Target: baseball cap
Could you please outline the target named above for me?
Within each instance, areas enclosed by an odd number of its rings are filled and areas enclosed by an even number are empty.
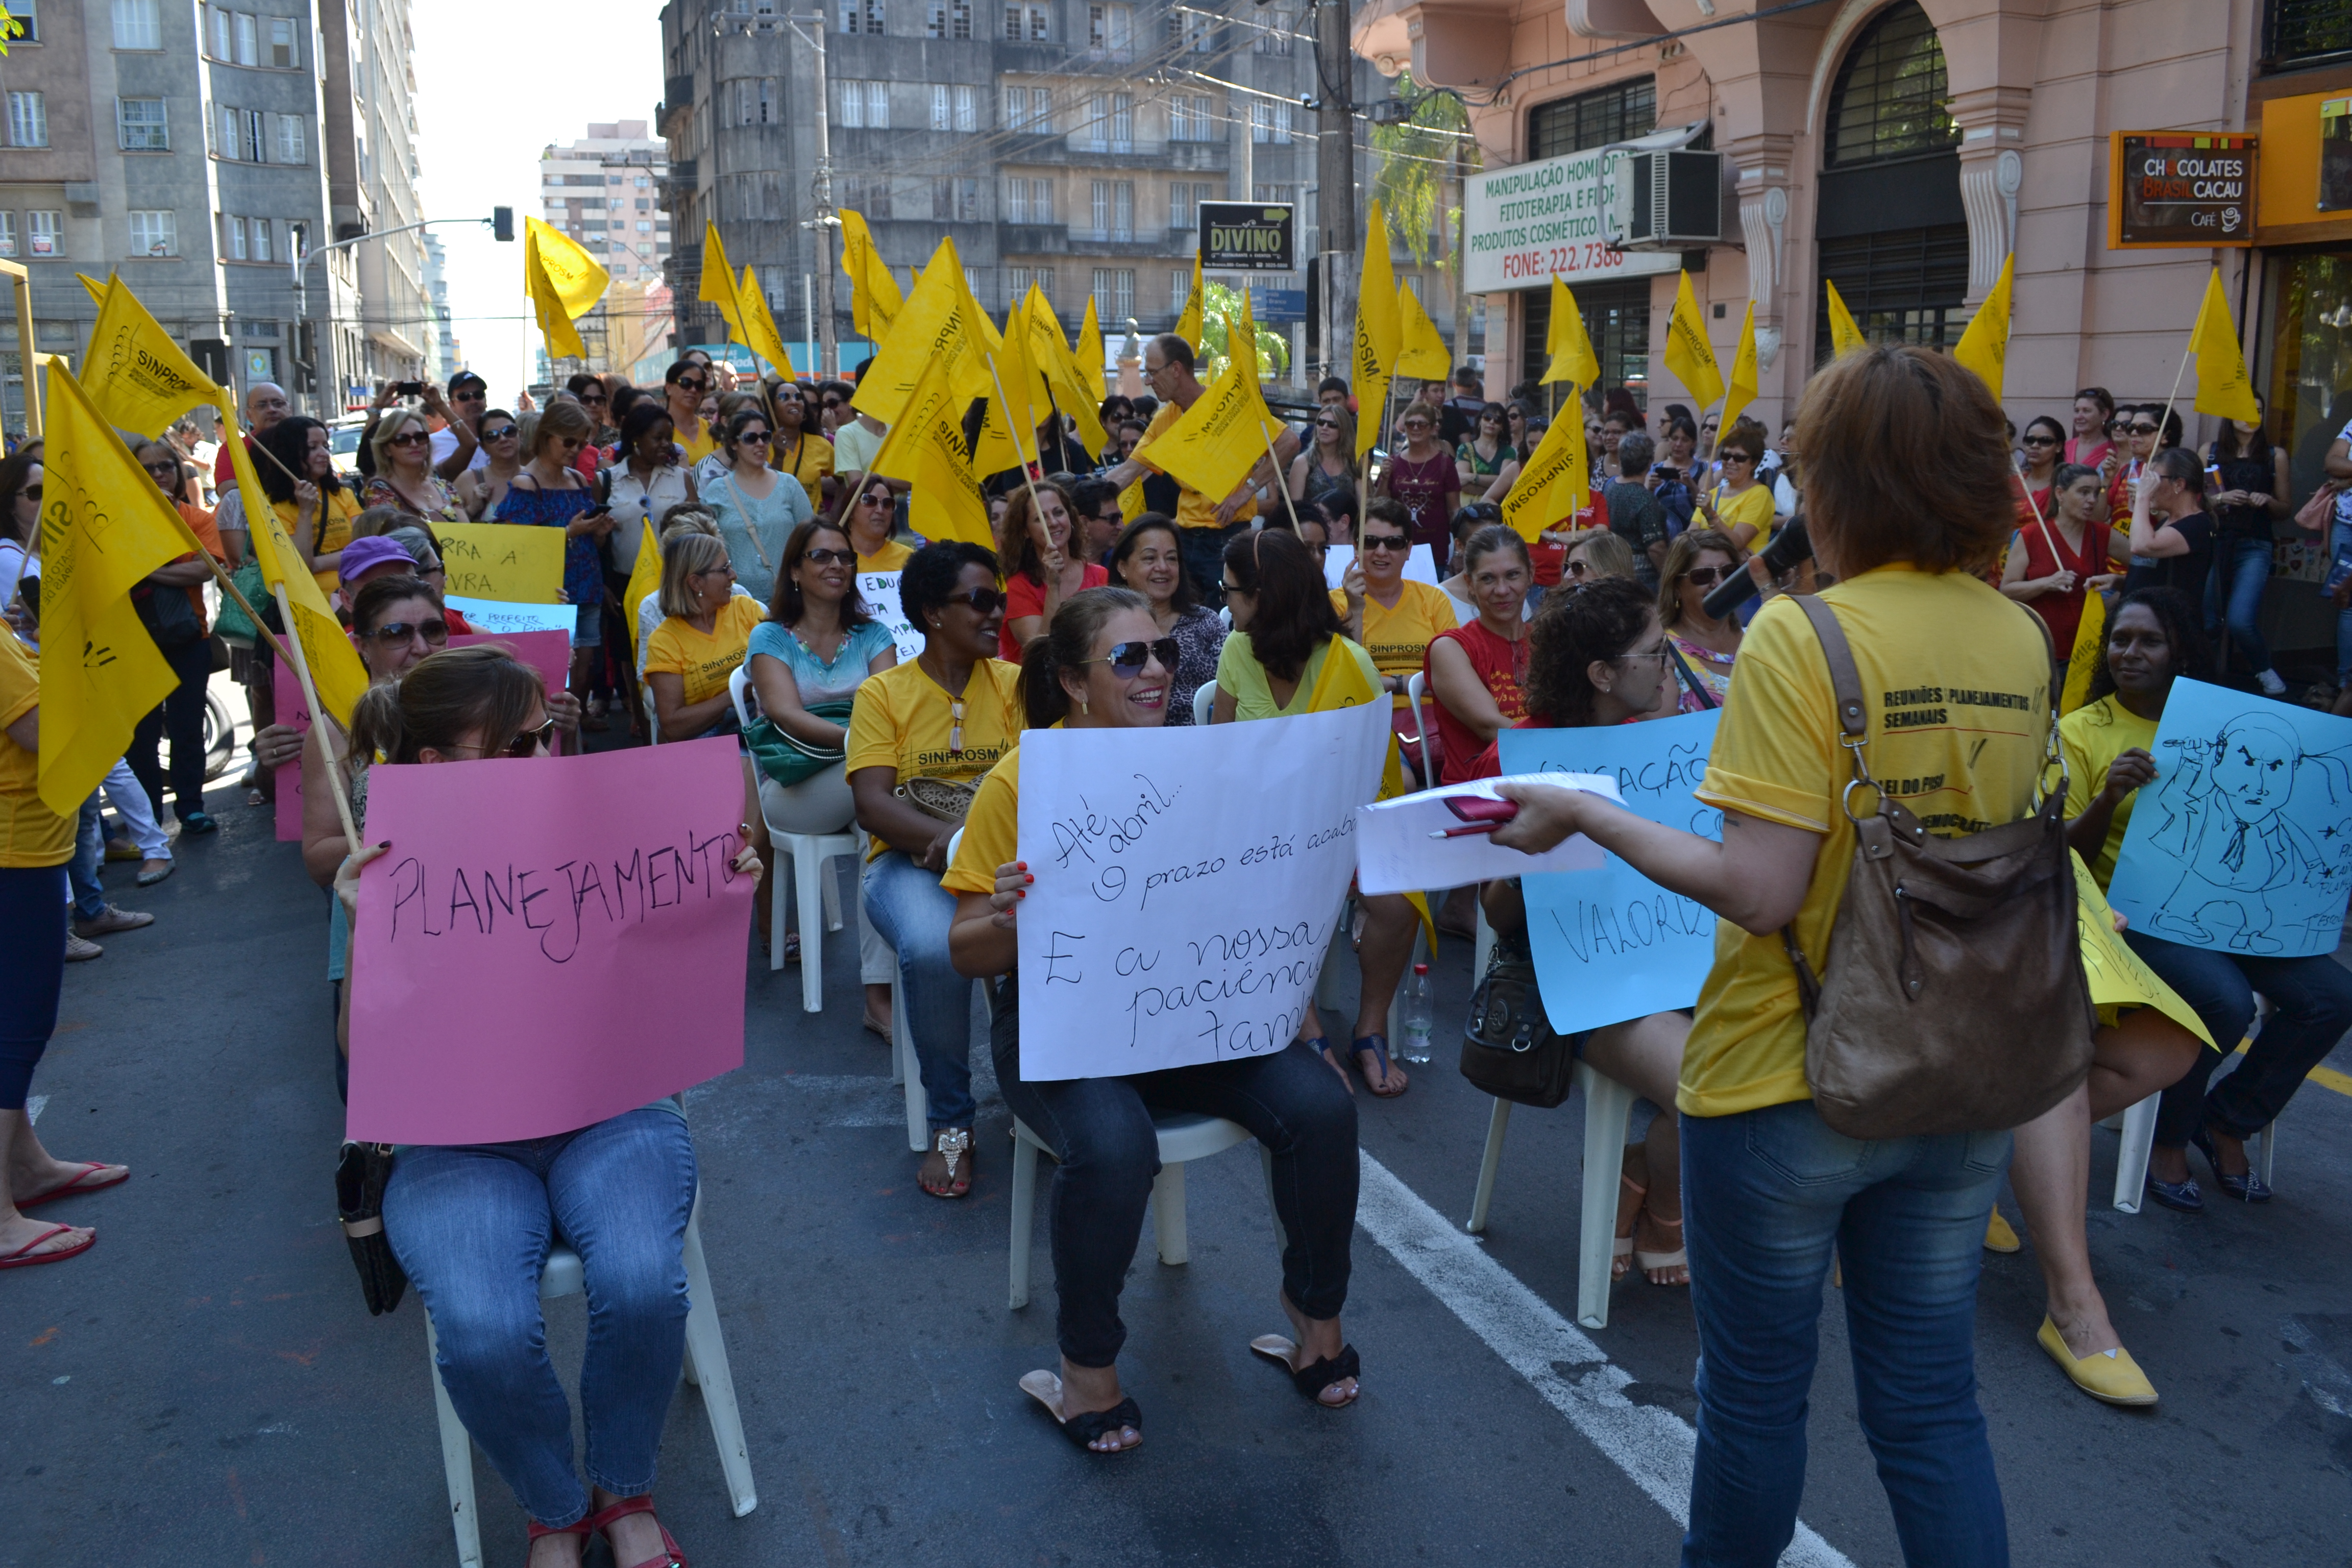
[[[478,374],[468,371],[462,371],[450,377],[447,385],[448,391],[454,395],[461,385],[472,384],[487,389],[487,380]]]
[[[399,542],[388,537],[373,536],[352,541],[341,552],[339,574],[342,583],[348,586],[356,584],[368,574],[388,565],[396,565],[404,574],[413,574],[416,569],[416,563]]]

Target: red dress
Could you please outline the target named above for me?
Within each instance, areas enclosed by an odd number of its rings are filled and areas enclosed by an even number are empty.
[[[1391,457],[1384,482],[1389,496],[1407,505],[1412,515],[1412,543],[1431,543],[1442,557],[1450,551],[1450,518],[1445,506],[1447,495],[1459,493],[1460,482],[1455,458],[1443,448],[1428,458],[1416,463],[1398,454]]]
[[[2068,549],[2063,531],[2053,521],[2048,532],[2030,522],[2021,530],[2018,545],[2025,551],[2024,576],[2029,580],[2045,578],[2062,570],[2076,573],[2076,586],[2068,594],[2046,593],[2023,603],[2041,616],[2049,628],[2058,658],[2063,662],[2071,654],[2086,596],[2085,580],[2106,571],[2107,525],[2094,523],[2085,525],[2081,550]],[[2053,540],[2060,553],[2053,556],[2051,546]]]
[[[1463,648],[1503,717],[1515,724],[1526,715],[1522,689],[1528,654],[1528,639],[1507,640],[1475,620],[1440,634],[1431,641],[1432,649],[1437,641],[1452,640]],[[1475,735],[1438,700],[1432,705],[1442,739],[1440,784],[1454,784],[1486,775],[1475,771],[1485,748]],[[1428,653],[1424,653],[1424,682],[1434,693]]]
[[[1023,657],[1023,645],[1013,637],[1011,628],[1015,618],[1045,616],[1045,587],[1043,582],[1024,573],[1016,573],[1006,581],[1007,602],[1000,629],[1000,658],[1018,664]],[[1108,585],[1109,579],[1108,570],[1091,563],[1084,567],[1083,590]]]

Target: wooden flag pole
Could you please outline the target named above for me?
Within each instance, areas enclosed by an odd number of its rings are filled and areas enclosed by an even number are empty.
[[[1010,432],[1015,447],[1016,462],[1032,503],[1032,518],[1034,525],[1042,529],[1044,521],[1034,482],[1028,471],[1028,460],[1023,458],[1018,430]],[[1013,416],[994,355],[987,355],[987,360],[997,393],[999,405],[1008,424]],[[1034,442],[1034,428],[1031,433],[1033,446]],[[1042,454],[1037,459],[1042,467]],[[1076,521],[1073,518],[1072,524],[1075,531]]]
[[[2165,428],[2168,426],[2174,404],[2188,365],[2195,352],[2193,347],[2184,353],[2172,390],[2168,398],[2163,416],[2159,419],[2156,437],[2157,449],[2161,450]]]
[[[2020,460],[2015,468],[2030,507],[2051,551],[2053,558],[2061,570],[2064,570],[2064,558],[2059,550],[2054,536],[2048,521],[2042,515],[2031,489],[2030,479],[2025,473],[2023,466]]]
[[[325,731],[331,716],[321,707],[299,635],[290,632],[295,623],[282,582],[275,591],[277,602],[293,641],[290,658],[312,716],[311,730],[321,749],[332,798],[346,839],[347,852],[356,852],[362,847],[359,832],[355,826],[348,796]]]
[[[1299,519],[1289,493],[1287,481],[1265,422],[1262,418],[1258,423],[1274,475],[1275,487],[1280,494],[1294,534],[1299,533]]]

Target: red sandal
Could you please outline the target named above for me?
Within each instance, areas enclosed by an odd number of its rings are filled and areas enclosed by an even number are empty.
[[[42,1265],[64,1260],[79,1255],[93,1247],[98,1237],[94,1231],[78,1245],[39,1253],[33,1250],[59,1235],[69,1232],[78,1227],[60,1224],[53,1226],[22,1247],[0,1256],[0,1269]]]
[[[654,1513],[655,1506],[648,1494],[621,1500],[592,1516],[583,1522],[590,1531],[605,1532],[609,1547],[613,1546],[616,1563],[618,1550],[610,1534],[609,1526],[617,1520],[640,1513]],[[625,1568],[689,1568],[687,1560],[667,1530],[656,1521],[663,1541],[665,1552],[663,1556],[646,1559]]]
[[[586,1546],[593,1532],[591,1520],[583,1519],[563,1527],[546,1527],[534,1521],[527,1521],[527,1542],[534,1542],[543,1537],[559,1534],[579,1534],[582,1538],[582,1552],[584,1559]]]

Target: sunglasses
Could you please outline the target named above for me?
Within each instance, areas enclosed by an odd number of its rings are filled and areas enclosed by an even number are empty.
[[[1005,595],[1000,591],[991,588],[976,588],[947,596],[946,603],[967,605],[977,615],[985,617],[1003,608],[1006,602]]]
[[[802,560],[822,566],[835,565],[853,565],[856,559],[854,552],[817,546],[805,551]]]
[[[581,394],[577,395],[578,400],[585,405],[601,405],[606,403],[609,399],[603,394],[593,395]]]
[[[511,425],[483,432],[481,438],[484,442],[491,442],[517,438],[519,435],[519,426]]]
[[[1584,579],[1591,570],[1586,562],[1580,560],[1570,560],[1564,563],[1563,572],[1571,578]]]
[[[409,446],[429,444],[430,435],[427,431],[412,429],[392,437],[388,444],[394,446]]]
[[[519,760],[530,758],[542,749],[551,750],[551,744],[557,727],[555,720],[550,718],[538,727],[521,731],[508,742],[502,752],[504,756]]]
[[[1319,419],[1315,422],[1318,428],[1335,429],[1340,428],[1338,422],[1333,420],[1323,420]]]
[[[420,637],[427,646],[437,647],[446,644],[449,635],[447,624],[445,619],[429,619],[416,623],[396,622],[386,623],[363,636],[384,647],[397,647]]]
[[[765,430],[751,430],[744,432],[737,437],[738,443],[764,443],[770,440],[772,432]]]
[[[1173,637],[1149,641],[1126,641],[1113,645],[1107,658],[1080,661],[1086,663],[1104,662],[1110,665],[1114,676],[1123,680],[1131,680],[1139,676],[1150,659],[1157,658],[1163,669],[1172,673],[1181,656],[1181,648]]]
[[[40,484],[34,484],[24,487],[17,494],[38,502],[43,498],[44,486]]]
[[[1689,568],[1684,574],[1684,581],[1702,588],[1711,587],[1722,580],[1726,574],[1725,569],[1709,566]]]
[[[687,391],[698,394],[709,390],[712,383],[706,379],[682,378],[675,384]]]
[[[1360,547],[1366,553],[1376,551],[1386,552],[1402,552],[1410,549],[1410,541],[1407,537],[1382,535],[1379,536],[1364,535],[1360,541]]]
[[[1755,456],[1735,450],[1725,450],[1719,454],[1721,461],[1727,464],[1735,463],[1753,464],[1758,460]]]
[[[2140,436],[2152,436],[2158,433],[2159,427],[2153,424],[2134,424],[2125,427],[2130,434]]]
[[[161,475],[176,476],[180,470],[178,463],[174,461],[142,464],[142,468],[151,475]]]
[[[2053,447],[2059,445],[2058,439],[2051,437],[2029,435],[2021,438],[2021,445],[2029,447]]]

